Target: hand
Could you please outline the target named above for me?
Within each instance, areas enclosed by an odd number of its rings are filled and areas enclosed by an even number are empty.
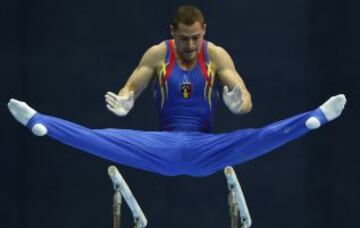
[[[124,116],[128,114],[128,113],[132,108],[134,104],[134,91],[131,91],[128,96],[119,96],[111,92],[107,92],[105,96],[105,100],[107,104],[106,106],[108,110],[118,116]]]
[[[235,114],[240,114],[241,112],[241,107],[243,103],[242,94],[240,87],[240,85],[238,85],[234,87],[232,91],[229,92],[229,90],[227,86],[224,86],[223,91],[223,100],[225,104],[229,109],[229,110]]]

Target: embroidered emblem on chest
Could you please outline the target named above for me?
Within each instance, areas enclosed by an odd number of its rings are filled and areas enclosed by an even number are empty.
[[[180,88],[181,90],[182,97],[186,99],[190,98],[192,93],[192,84],[189,79],[187,75],[184,75],[184,78]]]

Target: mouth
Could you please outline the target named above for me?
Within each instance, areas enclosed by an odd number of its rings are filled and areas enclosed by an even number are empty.
[[[190,50],[192,51],[185,51],[184,53],[185,55],[190,56],[196,53],[196,51],[194,50]]]

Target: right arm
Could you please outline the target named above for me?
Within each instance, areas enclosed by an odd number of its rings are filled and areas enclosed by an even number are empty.
[[[105,95],[105,99],[107,104],[107,108],[116,115],[121,116],[125,116],[132,108],[134,104],[135,99],[143,92],[148,85],[157,69],[160,67],[163,60],[165,56],[166,51],[166,47],[164,43],[153,46],[146,51],[143,56],[139,64],[132,73],[127,81],[123,87],[119,90],[118,94],[113,93],[109,92]]]
[[[161,63],[165,56],[166,48],[165,43],[160,43],[162,44],[155,45],[148,49],[144,54],[139,64],[132,73],[124,86],[120,90],[118,93],[118,96],[128,96],[131,91],[135,91],[134,92],[136,99],[145,89],[148,85],[157,69],[161,66]]]

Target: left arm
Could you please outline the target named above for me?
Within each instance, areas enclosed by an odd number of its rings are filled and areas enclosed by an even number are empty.
[[[240,75],[236,70],[234,63],[231,57],[227,52],[227,51],[222,48],[209,43],[208,49],[210,58],[214,62],[215,66],[215,72],[218,79],[224,87],[226,87],[232,92],[236,93],[240,93],[241,101],[241,106],[239,110],[235,112],[232,110],[235,114],[242,114],[247,113],[251,111],[252,107],[251,95],[247,89],[245,84]]]

